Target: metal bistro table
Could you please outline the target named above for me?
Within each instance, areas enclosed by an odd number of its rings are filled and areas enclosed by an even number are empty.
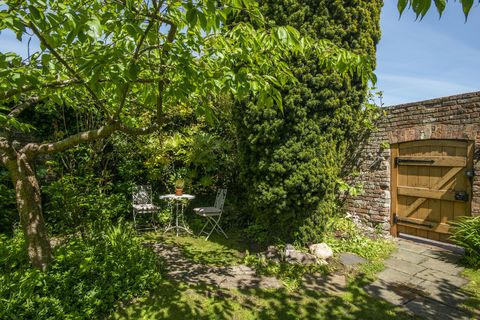
[[[169,201],[171,208],[172,214],[172,218],[169,223],[164,232],[167,232],[174,229],[176,230],[176,236],[178,236],[179,230],[183,230],[190,234],[194,234],[193,233],[185,222],[184,215],[184,210],[188,202],[196,197],[193,195],[187,194],[183,194],[179,196],[172,194],[166,194],[159,197],[161,200],[165,200]]]

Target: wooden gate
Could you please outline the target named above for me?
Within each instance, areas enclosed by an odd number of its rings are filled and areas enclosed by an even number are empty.
[[[471,210],[473,163],[473,142],[469,141],[447,140],[420,140],[392,145],[391,181],[392,209],[391,220],[392,224],[391,233],[396,237],[399,232],[435,240],[448,242],[450,223],[461,216],[471,216]]]

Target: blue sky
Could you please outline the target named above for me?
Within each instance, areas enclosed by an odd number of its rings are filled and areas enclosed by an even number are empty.
[[[407,9],[400,20],[396,6],[398,0],[385,0],[385,5],[382,11],[381,22],[382,38],[377,48],[377,68],[376,72],[378,80],[377,86],[379,90],[383,91],[383,102],[386,106],[440,97],[472,91],[480,91],[480,9],[478,5],[474,5],[466,24],[459,2],[449,1],[441,19],[433,7],[421,22],[415,20],[415,14]]]
[[[464,22],[464,17],[459,2],[450,0],[441,20],[433,7],[421,22],[415,20],[415,16],[412,11],[407,10],[399,21],[396,6],[398,0],[385,0],[385,5],[382,11],[381,21],[382,37],[377,49],[377,89],[383,91],[383,102],[385,106],[434,98],[461,93],[480,90],[480,9],[477,4],[473,8],[467,23]],[[0,52],[14,51],[27,56],[26,38],[22,45],[17,41],[13,33],[4,31],[0,36]],[[38,48],[38,42],[35,38],[31,43],[31,50]]]

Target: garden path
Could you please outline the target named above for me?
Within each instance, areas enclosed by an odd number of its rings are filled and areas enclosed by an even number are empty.
[[[255,270],[245,265],[241,265],[214,267],[194,262],[183,255],[180,248],[172,244],[158,243],[154,243],[153,246],[154,251],[165,259],[168,270],[168,276],[175,281],[179,281],[191,284],[199,284],[212,285],[219,288],[228,289],[250,289],[254,288],[267,289],[278,289],[283,287],[283,283],[275,277],[258,275]],[[346,284],[346,280],[344,276],[338,275],[330,275],[312,274],[304,276],[303,283],[304,287],[309,290],[318,290],[323,292],[340,293],[344,291]]]
[[[369,294],[383,298],[393,304],[402,306],[414,314],[430,319],[442,320],[447,319],[470,319],[472,318],[459,307],[469,296],[462,288],[468,281],[460,275],[463,270],[458,263],[462,255],[440,247],[427,244],[419,243],[404,239],[398,239],[398,250],[385,261],[386,269],[378,274],[378,279],[364,288]]]

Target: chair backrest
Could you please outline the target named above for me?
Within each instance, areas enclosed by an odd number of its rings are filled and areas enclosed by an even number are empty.
[[[227,189],[219,189],[217,192],[216,198],[215,202],[214,207],[222,211],[223,211],[223,208],[227,192]]]
[[[150,185],[135,185],[132,190],[132,194],[133,204],[148,204],[152,203],[152,190]]]

